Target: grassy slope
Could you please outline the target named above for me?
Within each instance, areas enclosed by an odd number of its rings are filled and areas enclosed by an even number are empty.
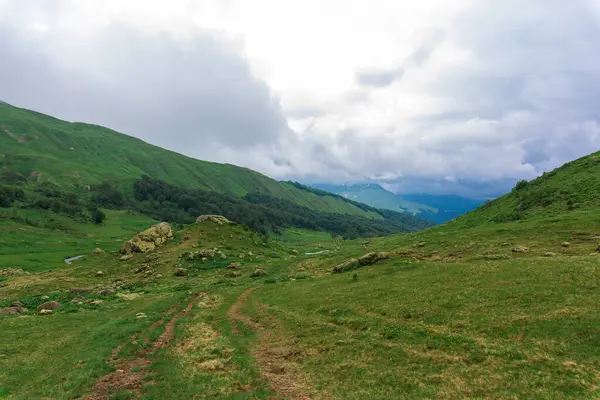
[[[546,217],[559,216],[577,209],[586,210],[600,208],[600,151],[568,163],[528,183],[519,189],[515,188],[512,192],[480,207],[475,211],[458,218],[459,223],[463,226],[472,226],[489,223],[517,220],[523,220],[536,217]]]
[[[221,164],[197,160],[151,145],[140,140],[102,127],[81,123],[69,123],[46,115],[0,103],[0,174],[4,171],[18,172],[31,183],[49,181],[57,183],[67,188],[83,188],[89,184],[97,184],[106,179],[114,181],[128,181],[140,178],[143,173],[182,187],[197,188],[219,192],[240,197],[250,192],[261,191],[317,210],[362,215],[378,218],[376,213],[367,213],[355,206],[336,198],[318,196],[296,188],[289,184],[278,182],[252,170],[227,164]]]

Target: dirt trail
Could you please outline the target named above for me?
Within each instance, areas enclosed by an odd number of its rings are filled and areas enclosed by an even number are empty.
[[[174,331],[174,327],[178,319],[185,316],[205,293],[204,292],[199,294],[189,301],[186,307],[167,322],[165,329],[161,336],[145,350],[136,354],[136,357],[131,359],[122,359],[118,358],[121,351],[125,346],[125,342],[121,344],[112,351],[111,356],[106,362],[115,366],[116,370],[107,374],[99,379],[92,388],[90,393],[82,398],[85,400],[108,400],[117,392],[121,390],[128,390],[134,392],[134,398],[139,398],[144,376],[148,373],[151,363],[149,356],[158,350],[167,347],[173,339]],[[176,305],[166,312],[162,318],[150,326],[145,332],[149,332],[164,324],[166,319],[178,309]],[[133,335],[130,340],[135,341],[139,335]],[[149,343],[149,339],[145,342]]]
[[[289,343],[274,332],[268,330],[242,313],[241,309],[247,300],[248,295],[257,288],[251,288],[242,293],[228,311],[228,315],[232,322],[232,331],[236,334],[240,334],[237,324],[242,323],[256,330],[258,338],[256,347],[252,353],[256,360],[261,372],[261,376],[268,384],[272,391],[276,393],[276,398],[296,400],[323,399],[332,399],[327,393],[310,390],[314,387],[306,375],[302,373],[294,359],[296,355]]]

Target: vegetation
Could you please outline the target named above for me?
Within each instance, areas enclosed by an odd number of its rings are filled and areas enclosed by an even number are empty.
[[[302,227],[308,221],[325,231],[330,223],[352,225],[355,217],[318,211],[262,191],[250,191],[239,196],[196,188],[181,189],[179,185],[148,177],[136,181],[101,181],[78,190],[43,182],[25,186],[18,173],[2,184],[0,216],[0,346],[0,397],[10,399],[67,398],[222,399],[338,399],[493,398],[592,399],[600,397],[600,337],[598,243],[600,177],[594,154],[564,166],[450,223],[413,233],[352,240]],[[261,209],[275,234],[265,236],[240,224],[206,221],[190,224],[171,223],[175,237],[151,252],[122,256],[118,250],[129,238],[152,225],[167,212],[174,218],[193,218],[197,211],[258,215]],[[381,229],[396,222],[397,214],[368,210],[379,218],[360,220],[361,229]],[[353,267],[348,273],[333,273],[334,267],[347,263]],[[96,209],[107,215],[102,224],[93,223]],[[48,302],[58,302],[58,309],[41,312]],[[65,257],[85,256],[66,264]]]

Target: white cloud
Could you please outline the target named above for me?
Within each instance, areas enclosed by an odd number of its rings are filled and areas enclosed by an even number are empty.
[[[152,1],[0,0],[1,99],[65,118],[100,123],[195,157],[246,165],[278,178],[313,180],[380,180],[402,191],[458,192],[479,195],[501,191],[518,179],[527,178],[597,149],[600,143],[596,102],[600,79],[598,20],[600,1],[530,0],[526,2],[515,0],[426,0],[412,1],[378,0],[281,1],[273,0],[192,0]]]

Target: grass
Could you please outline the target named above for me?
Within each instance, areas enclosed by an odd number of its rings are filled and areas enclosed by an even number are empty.
[[[236,225],[195,224],[175,232],[175,239],[151,255],[137,255],[122,263],[114,253],[127,236],[154,222],[138,216],[114,212],[103,226],[74,225],[64,232],[2,220],[14,233],[3,235],[2,260],[12,265],[26,254],[41,261],[22,263],[31,274],[1,278],[0,309],[19,299],[31,310],[27,315],[0,317],[3,340],[0,346],[0,397],[11,399],[48,398],[76,398],[90,392],[96,381],[115,368],[104,362],[119,344],[125,344],[120,357],[135,358],[163,334],[165,324],[149,329],[172,306],[184,307],[191,293],[207,292],[189,313],[175,322],[174,338],[167,347],[149,355],[150,368],[137,371],[145,375],[140,393],[125,389],[112,392],[113,398],[188,399],[196,396],[219,399],[322,398],[362,399],[417,398],[481,398],[592,399],[600,396],[600,315],[596,309],[600,300],[599,237],[600,215],[586,208],[563,214],[539,216],[503,224],[485,224],[466,228],[460,221],[413,234],[354,241],[335,241],[321,233],[293,229],[275,238],[266,238]],[[342,274],[331,274],[333,266],[371,251],[393,252],[389,259]],[[226,254],[227,259],[187,260],[187,252],[217,247]],[[63,256],[90,251],[98,241],[107,253],[87,257],[65,266]],[[64,304],[50,316],[37,316],[34,309],[45,300],[56,300]],[[241,277],[230,278],[226,266],[239,261]],[[175,267],[188,268],[188,277],[172,276]],[[252,279],[249,274],[259,267],[269,275]],[[138,294],[138,298],[125,302],[117,293]],[[23,253],[13,247],[27,240],[30,247]],[[104,300],[99,306],[87,305],[86,300]],[[93,238],[83,234],[88,227],[95,229]],[[48,273],[43,261],[56,266]],[[69,302],[79,296],[82,304]],[[148,318],[135,318],[142,311]],[[106,288],[116,291],[100,294]]]

